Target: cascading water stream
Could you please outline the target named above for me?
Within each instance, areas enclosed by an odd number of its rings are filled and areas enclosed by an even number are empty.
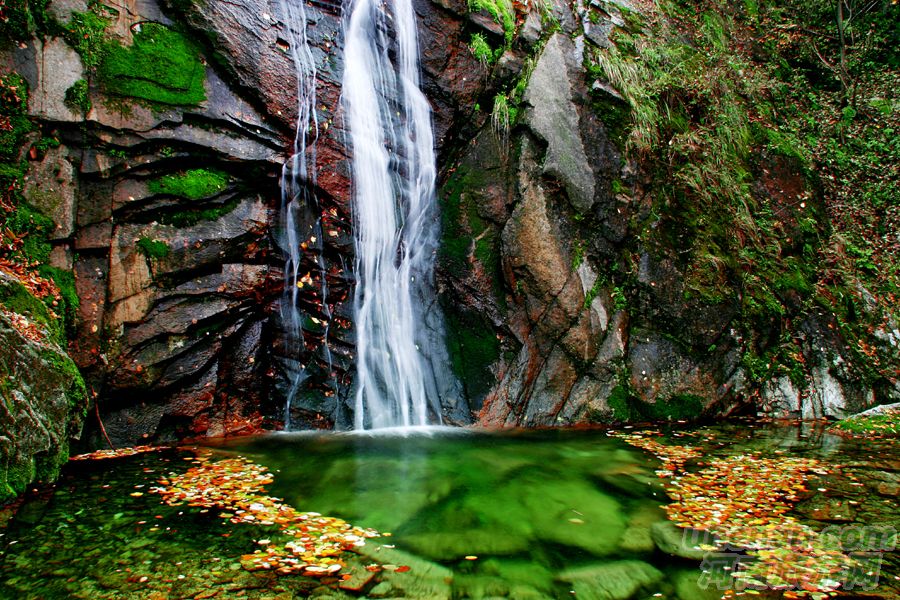
[[[345,16],[345,68],[342,87],[342,99],[353,156],[353,201],[356,253],[355,327],[357,335],[357,371],[354,413],[355,428],[407,427],[440,422],[440,396],[455,385],[447,367],[442,318],[435,302],[433,268],[439,233],[434,190],[436,171],[430,106],[419,88],[418,45],[415,14],[410,0],[354,0]]]
[[[301,243],[305,242],[308,248],[319,251],[316,259],[320,283],[321,309],[325,318],[325,328],[323,336],[324,358],[331,373],[331,354],[328,345],[328,326],[330,319],[328,304],[328,292],[322,248],[322,229],[317,200],[313,191],[316,184],[316,163],[315,144],[319,133],[316,109],[316,67],[307,35],[307,20],[305,0],[281,0],[281,9],[289,42],[289,48],[295,66],[298,108],[296,128],[291,157],[283,166],[281,186],[284,233],[283,246],[287,255],[285,267],[285,289],[280,311],[286,334],[286,349],[289,357],[300,357],[304,340],[302,328],[303,316],[298,307],[298,299],[301,286],[308,284],[301,273],[302,258]],[[285,431],[291,428],[291,404],[305,378],[304,372],[301,368],[290,373],[290,386],[287,394],[285,410]],[[302,218],[312,213],[312,218]]]

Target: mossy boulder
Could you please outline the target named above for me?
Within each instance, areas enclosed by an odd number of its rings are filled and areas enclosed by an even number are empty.
[[[11,296],[15,301],[0,301],[0,503],[13,498],[33,482],[49,482],[54,480],[68,457],[70,439],[79,435],[88,402],[85,384],[76,366],[47,330],[48,326],[60,327],[41,301],[29,295],[31,302],[26,301],[27,290],[3,276],[0,280],[4,290],[12,288],[19,293]]]

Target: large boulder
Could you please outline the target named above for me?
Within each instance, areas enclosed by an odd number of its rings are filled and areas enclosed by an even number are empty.
[[[57,318],[50,313],[44,303],[33,296],[18,282],[0,272],[0,401],[0,503],[24,491],[31,482],[52,482],[68,458],[70,440],[79,437],[88,402],[85,384],[75,365],[58,342],[59,336]]]

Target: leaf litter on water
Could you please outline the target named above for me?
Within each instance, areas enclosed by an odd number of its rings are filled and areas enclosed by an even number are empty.
[[[380,536],[375,530],[356,527],[341,519],[324,516],[315,512],[303,512],[265,493],[265,486],[274,482],[267,468],[241,456],[212,461],[210,452],[201,452],[195,460],[197,465],[182,474],[159,479],[160,486],[150,488],[153,492],[161,495],[165,503],[171,506],[187,505],[223,511],[218,515],[234,524],[250,524],[262,526],[276,526],[287,539],[284,543],[276,543],[270,539],[257,539],[257,544],[263,547],[241,557],[241,565],[248,571],[270,570],[282,575],[295,574],[318,577],[337,574],[344,566],[340,559],[342,553],[364,545],[366,539]]]
[[[680,527],[706,531],[714,536],[714,545],[701,546],[708,551],[742,551],[753,561],[739,561],[739,567],[732,573],[737,589],[768,589],[790,591],[792,597],[809,596],[820,599],[839,589],[844,575],[859,566],[854,559],[840,551],[840,543],[785,514],[807,489],[805,485],[811,474],[827,475],[826,465],[814,459],[788,457],[766,458],[754,453],[712,459],[706,462],[706,467],[696,472],[685,472],[684,467],[689,460],[703,457],[702,450],[689,446],[663,444],[657,438],[662,434],[654,431],[612,434],[629,444],[652,453],[662,461],[663,469],[657,471],[660,477],[669,478],[666,490],[674,502],[664,507],[668,517]]]

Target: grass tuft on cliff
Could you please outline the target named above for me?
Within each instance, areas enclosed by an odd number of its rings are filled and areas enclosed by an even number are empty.
[[[501,25],[504,31],[505,43],[507,47],[511,44],[516,25],[515,18],[515,11],[511,0],[468,0],[468,6],[469,10],[474,12],[485,11],[493,17],[494,21]]]

